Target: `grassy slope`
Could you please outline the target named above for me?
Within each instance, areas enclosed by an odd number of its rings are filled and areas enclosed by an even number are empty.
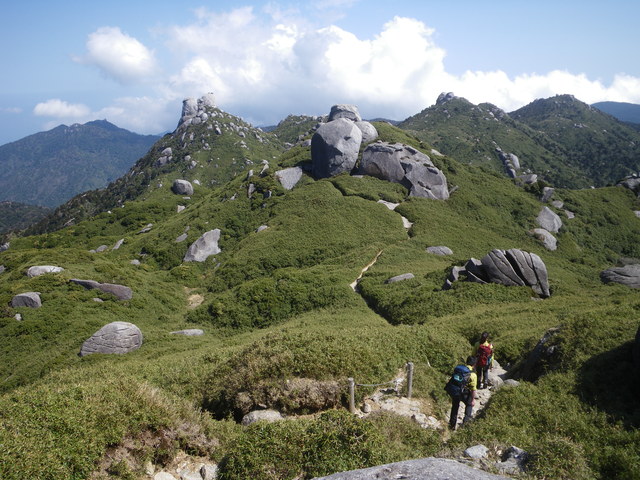
[[[608,374],[612,359],[625,366],[640,307],[636,290],[601,284],[598,273],[622,256],[640,258],[640,226],[632,211],[638,208],[632,194],[620,188],[557,192],[576,216],[558,236],[560,250],[550,253],[527,234],[541,206],[534,197],[502,178],[446,158],[434,158],[451,183],[460,187],[448,202],[408,199],[396,211],[414,222],[408,236],[397,214],[374,202],[379,198],[400,201],[405,193],[398,186],[370,178],[339,177],[315,182],[309,179],[288,193],[267,179],[254,179],[260,188],[274,188],[271,199],[247,198],[243,175],[214,191],[198,187],[184,212],[176,213],[176,206],[186,201],[169,193],[168,186],[149,188],[140,201],[53,234],[15,239],[0,259],[8,270],[0,276],[0,391],[0,476],[4,478],[87,478],[107,447],[144,431],[180,431],[164,450],[142,448],[137,456],[161,462],[180,448],[222,460],[223,478],[292,478],[301,473],[307,477],[394,460],[451,452],[476,443],[505,448],[513,443],[532,453],[531,474],[533,478],[635,478],[640,467],[637,405],[618,398],[632,398],[632,385],[618,381],[620,373]],[[482,418],[444,444],[435,434],[385,416],[359,423],[339,412],[314,419],[241,429],[227,418],[234,414],[231,398],[297,377],[344,382],[350,375],[363,382],[387,381],[409,360],[416,363],[415,395],[426,400],[436,415],[443,415],[450,404],[441,388],[451,367],[465,356],[481,330],[491,330],[502,364],[519,362],[547,329],[562,325],[556,370],[538,382],[498,393]],[[451,266],[484,256],[491,248],[519,248],[539,254],[547,264],[553,295],[545,301],[532,301],[530,289],[460,283],[446,293],[439,289]],[[131,321],[141,328],[146,340],[141,350],[122,356],[76,356],[83,341],[101,326],[115,320]],[[202,232],[220,227],[222,253],[202,264],[180,264],[186,246]],[[130,285],[136,293],[130,302],[119,302],[67,283],[73,277]],[[23,291],[41,291],[44,305],[40,310],[17,309],[25,318],[20,324],[8,304],[13,294]],[[63,273],[28,280],[23,272],[34,264],[56,264],[66,268]],[[369,305],[348,286],[381,249],[379,261],[365,274],[361,286]],[[382,139],[420,144],[395,128],[380,124]],[[286,166],[310,159],[307,149],[294,149],[282,157]],[[102,244],[113,245],[120,237],[126,240],[120,250],[91,255],[88,250]],[[204,328],[206,336],[186,338],[168,334],[180,328]],[[448,245],[454,257],[438,257],[425,252],[429,245]],[[385,286],[387,277],[413,272],[415,279]],[[188,295],[202,294],[205,303],[194,310],[188,309]],[[173,240],[188,227],[189,240],[179,244]],[[136,233],[148,223],[155,223],[151,233]],[[212,409],[213,416],[197,412],[204,405]],[[219,442],[202,443],[199,432]],[[143,260],[139,268],[128,263],[131,258]],[[254,233],[264,223],[270,229]]]

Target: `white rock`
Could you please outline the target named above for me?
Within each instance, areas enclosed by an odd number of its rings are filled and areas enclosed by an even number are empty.
[[[33,266],[28,269],[26,275],[31,278],[39,276],[44,274],[51,273],[59,273],[65,270],[62,267],[46,265],[42,265],[40,266]]]

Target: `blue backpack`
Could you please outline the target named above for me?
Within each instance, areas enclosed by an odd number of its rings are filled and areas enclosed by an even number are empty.
[[[472,372],[466,365],[457,365],[451,377],[444,388],[445,390],[452,398],[461,399],[468,393],[468,384],[470,376]]]

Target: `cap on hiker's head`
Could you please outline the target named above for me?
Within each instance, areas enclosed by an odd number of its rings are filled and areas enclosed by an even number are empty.
[[[474,356],[470,356],[468,357],[467,358],[467,362],[466,360],[467,365],[475,365],[476,363],[476,357]]]

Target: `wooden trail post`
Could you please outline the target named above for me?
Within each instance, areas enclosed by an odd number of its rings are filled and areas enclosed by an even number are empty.
[[[348,378],[349,390],[349,411],[353,414],[355,414],[356,410],[355,405],[355,383],[354,378],[349,377],[351,378]]]
[[[408,362],[407,365],[407,398],[411,399],[412,395],[412,390],[413,376],[414,366],[413,362]]]

